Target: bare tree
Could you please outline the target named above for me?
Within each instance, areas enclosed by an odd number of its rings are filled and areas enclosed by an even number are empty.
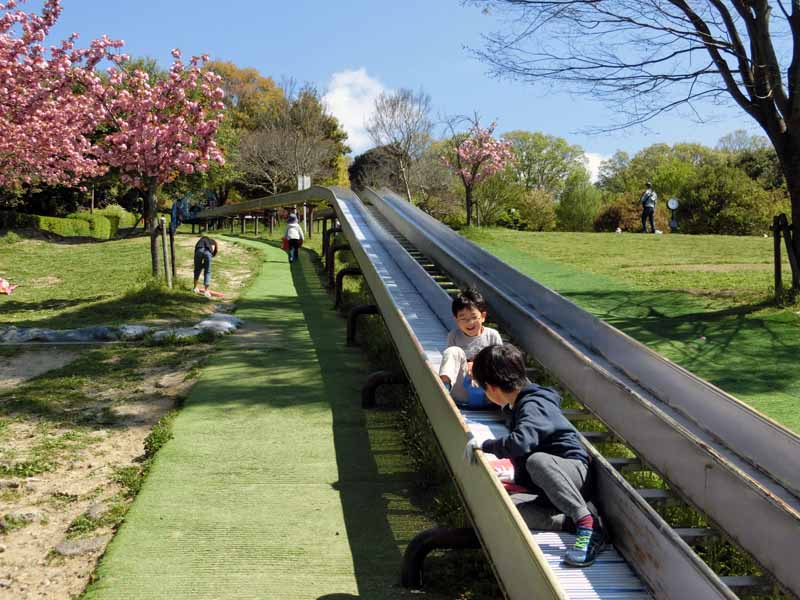
[[[371,139],[376,146],[383,146],[396,163],[400,178],[405,186],[407,198],[411,201],[411,171],[429,144],[431,131],[433,126],[429,116],[431,108],[430,97],[422,91],[415,93],[407,89],[401,89],[396,92],[380,94],[375,101],[375,110],[366,127]]]
[[[282,109],[271,115],[255,130],[244,137],[241,144],[239,168],[244,172],[251,187],[261,188],[273,194],[286,187],[291,187],[300,175],[309,175],[313,180],[329,175],[332,171],[332,165],[339,151],[336,140],[331,134],[336,122],[326,113],[316,90],[308,86],[292,96]]]
[[[791,198],[794,229],[792,245],[796,256],[800,255],[800,95],[800,2],[793,0],[788,8],[779,0],[468,0],[464,2],[510,13],[509,29],[486,36],[486,48],[475,53],[497,74],[531,82],[550,81],[608,102],[620,112],[622,120],[608,129],[645,123],[660,114],[685,107],[699,119],[698,102],[734,102],[762,127],[778,154]],[[800,282],[800,272],[794,266],[794,283]]]
[[[259,129],[243,136],[239,149],[239,156],[237,160],[237,167],[243,172],[246,186],[258,190],[262,190],[270,195],[274,195],[290,183],[287,172],[276,158],[280,152],[279,148],[283,145],[280,132],[274,129]]]

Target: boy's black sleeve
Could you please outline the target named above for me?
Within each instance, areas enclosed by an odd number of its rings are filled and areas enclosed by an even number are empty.
[[[508,435],[495,439],[484,440],[481,448],[484,452],[493,454],[499,458],[515,458],[530,455],[536,448],[540,442],[542,432],[548,430],[548,421],[544,415],[534,407],[528,408],[527,404],[523,406],[514,428]]]

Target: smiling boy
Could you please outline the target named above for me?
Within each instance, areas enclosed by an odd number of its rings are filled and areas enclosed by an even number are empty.
[[[472,288],[460,292],[453,300],[451,310],[458,326],[448,334],[447,343],[439,370],[439,376],[450,392],[457,405],[464,408],[486,408],[491,406],[486,399],[482,390],[472,384],[471,374],[472,362],[477,354],[485,347],[495,344],[502,344],[502,339],[497,331],[484,325],[486,318],[486,302],[480,293]]]

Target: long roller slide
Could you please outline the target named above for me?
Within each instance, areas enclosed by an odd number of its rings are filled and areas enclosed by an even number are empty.
[[[386,222],[458,284],[475,286],[486,296],[498,321],[509,331],[513,331],[516,340],[637,454],[679,493],[750,554],[790,593],[800,596],[800,572],[797,556],[800,534],[800,438],[733,397],[664,358],[486,252],[388,190],[361,193]],[[731,586],[743,583],[738,578],[728,578]],[[647,502],[662,500],[652,492]],[[685,537],[693,535],[691,531],[681,533]]]

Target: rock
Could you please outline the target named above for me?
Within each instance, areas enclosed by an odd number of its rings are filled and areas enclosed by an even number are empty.
[[[243,326],[243,320],[239,318],[229,314],[216,312],[212,314],[209,318],[209,320],[229,322],[236,326],[237,328]]]
[[[20,511],[13,513],[8,514],[7,517],[9,517],[13,520],[19,522],[31,523],[38,519],[41,515],[40,511],[32,510]]]
[[[85,514],[91,519],[96,521],[100,519],[107,513],[108,509],[104,504],[100,503],[96,503],[89,507]]]
[[[196,337],[201,334],[203,330],[198,327],[189,327],[187,328],[182,328],[163,330],[157,332],[153,335],[152,339],[157,342],[163,341],[172,338],[176,340],[187,340]]]
[[[12,581],[7,579],[0,579],[0,589],[7,589],[11,587],[12,583]]]
[[[0,480],[0,489],[16,489],[20,487],[20,482],[15,480]]]
[[[121,339],[129,341],[142,339],[144,337],[151,331],[151,327],[139,325],[123,325],[117,330]]]
[[[55,547],[55,552],[63,556],[74,556],[92,553],[102,550],[111,539],[112,535],[104,535],[93,538],[70,540],[66,540]]]
[[[221,313],[213,313],[210,317],[200,322],[197,326],[205,331],[210,331],[217,335],[224,335],[232,333],[243,324],[242,320],[235,316]]]
[[[0,545],[0,553],[2,553],[6,551],[6,546],[1,544]]]
[[[44,330],[38,334],[37,339],[50,342],[81,342],[104,341],[110,341],[118,339],[118,335],[115,329],[104,326],[97,326],[70,330]]]
[[[176,386],[182,383],[185,379],[185,373],[171,373],[162,377],[155,385],[156,388],[171,388]]]

